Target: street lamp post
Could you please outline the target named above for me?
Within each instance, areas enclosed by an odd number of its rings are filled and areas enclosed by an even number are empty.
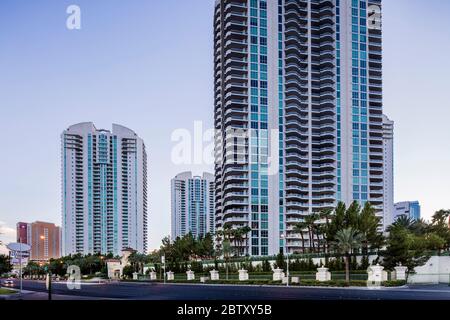
[[[289,253],[287,249],[287,245],[286,243],[287,241],[286,236],[286,232],[283,232],[281,235],[281,237],[284,241],[284,251],[286,252],[287,262],[286,276],[287,276],[286,286],[288,287],[289,285],[289,266],[290,262],[289,257]]]
[[[22,263],[23,263],[22,259],[23,255],[25,252],[29,252],[31,250],[31,246],[22,243],[23,240],[20,236],[18,240],[20,242],[16,243],[11,243],[7,245],[7,247],[10,251],[10,258],[13,254],[15,260],[16,259],[18,258],[19,262],[19,295],[21,295],[23,290],[23,268]]]
[[[20,237],[19,241],[20,245],[19,252],[19,269],[20,287],[20,295],[22,295],[23,282],[22,275],[22,240]]]
[[[162,261],[161,261],[163,264],[163,281],[165,285],[166,283],[166,267],[165,256],[164,254],[161,258]]]

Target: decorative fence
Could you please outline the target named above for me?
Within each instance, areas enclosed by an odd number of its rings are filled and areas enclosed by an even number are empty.
[[[297,277],[301,280],[316,280],[316,272],[289,272],[290,277]],[[273,273],[248,273],[249,277],[249,280],[269,281],[273,279]],[[350,272],[350,281],[357,280],[366,281],[368,280],[368,276],[367,272]],[[345,272],[331,272],[331,280],[345,280]],[[174,273],[174,281],[186,281],[187,277],[186,273]],[[206,277],[210,278],[210,272],[203,272],[201,273],[195,273],[195,282],[199,282],[201,277]],[[235,281],[239,280],[239,273],[231,272],[228,275],[228,280],[232,280]],[[139,281],[150,281],[150,275],[139,275],[138,278]],[[220,272],[219,275],[220,280],[226,280],[227,278],[226,272]],[[156,281],[162,281],[162,275],[158,272]],[[390,275],[389,278],[390,281]]]

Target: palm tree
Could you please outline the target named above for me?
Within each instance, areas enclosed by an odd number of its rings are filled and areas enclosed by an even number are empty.
[[[450,210],[438,210],[432,217],[432,223],[434,224],[438,224],[440,223],[445,224],[447,223],[450,216]]]
[[[85,265],[89,270],[89,274],[91,275],[93,274],[93,270],[97,264],[97,260],[96,256],[90,254],[85,257]]]
[[[317,218],[318,217],[314,214],[309,214],[311,215],[307,215],[304,220],[308,229],[309,241],[310,247],[312,248],[312,252],[315,252],[314,233],[314,228]]]
[[[243,240],[243,230],[240,228],[236,229],[233,229],[233,233],[232,231],[233,237],[233,241],[235,244],[237,255],[238,257],[241,256],[241,252]]]
[[[430,227],[426,221],[423,219],[421,218],[415,221],[414,221],[410,227],[412,232],[416,235],[423,235],[428,233],[430,228]]]
[[[226,269],[226,280],[228,280],[228,268],[229,258],[231,250],[231,245],[230,240],[227,239],[223,241],[222,246],[223,253],[225,261]]]
[[[216,233],[216,239],[221,241],[221,249],[223,257],[225,261],[226,273],[226,278],[228,281],[228,268],[229,258],[231,251],[231,242],[233,231],[233,230],[230,225],[225,225],[222,230],[218,230]]]
[[[294,230],[300,234],[302,243],[302,253],[305,253],[305,243],[304,234],[304,230],[308,227],[306,222],[299,222],[294,226]]]
[[[137,272],[141,274],[143,273],[143,269],[144,265],[147,261],[147,256],[144,254],[138,253],[136,252],[131,254],[128,260],[131,265],[132,265],[134,272]]]
[[[371,203],[366,203],[363,209],[359,213],[357,219],[357,226],[356,224],[357,229],[361,234],[364,238],[362,248],[363,246],[363,253],[367,254],[369,249],[369,243],[375,245],[381,241],[380,236],[377,229],[380,223],[380,218],[375,215],[375,209],[369,204]]]
[[[350,281],[350,274],[349,270],[350,260],[350,256],[353,250],[360,248],[363,240],[363,236],[355,230],[351,228],[347,228],[337,232],[336,236],[336,240],[334,246],[337,252],[344,254],[345,258],[345,262],[346,282],[349,283]]]
[[[316,252],[320,254],[322,242],[321,235],[323,230],[322,229],[322,225],[318,222],[316,221],[312,226],[312,230],[313,234],[316,238],[316,244],[317,244],[316,248]],[[318,218],[318,216],[315,217]]]
[[[242,242],[242,247],[245,248],[247,246],[243,244],[247,244],[248,235],[251,230],[252,229],[248,226],[247,226],[237,229],[239,230]],[[245,253],[245,249],[243,251],[243,253]]]
[[[320,230],[323,236],[323,241],[324,239],[323,245],[324,253],[327,253],[329,250],[329,245],[328,241],[330,230],[330,222],[333,216],[333,212],[330,208],[319,213],[319,218],[323,220],[325,220],[325,225],[322,225]]]
[[[319,246],[320,250],[323,250],[323,253],[328,253],[328,243],[327,239],[328,229],[328,225],[323,223],[319,224],[316,225],[316,226],[318,237],[321,235],[320,242],[321,246]]]
[[[394,229],[404,229],[411,230],[414,223],[414,220],[405,215],[400,215],[395,221],[393,224],[388,227],[387,231],[389,232],[393,230]]]

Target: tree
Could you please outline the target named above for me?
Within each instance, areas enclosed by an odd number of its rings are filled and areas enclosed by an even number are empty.
[[[356,226],[354,226],[363,237],[363,242],[362,249],[364,254],[367,255],[370,247],[375,248],[380,248],[383,243],[383,238],[382,234],[378,232],[378,228],[380,224],[380,218],[376,216],[374,208],[368,203],[366,203],[362,210],[358,213],[357,218]]]
[[[309,214],[311,215],[307,215],[304,219],[304,221],[308,230],[309,242],[310,247],[312,247],[312,252],[315,252],[315,242],[314,235],[316,220],[318,219],[318,215],[316,214]]]
[[[276,257],[275,266],[276,267],[281,269],[286,270],[287,263],[286,263],[284,255],[281,251]]]
[[[321,220],[325,220],[325,224],[321,224],[320,231],[323,236],[323,250],[326,254],[329,250],[329,245],[328,241],[330,229],[330,222],[333,216],[333,211],[329,209],[327,209],[319,213],[319,217]]]
[[[305,253],[305,244],[304,233],[308,226],[307,226],[306,222],[298,222],[294,227],[294,231],[299,233],[301,238],[302,246],[302,253]]]
[[[422,219],[418,219],[420,220],[415,220],[409,227],[410,230],[416,235],[423,235],[429,232],[430,232],[430,226],[427,222]]]
[[[91,275],[96,271],[97,267],[99,264],[98,258],[96,256],[88,254],[84,259],[84,264],[89,271],[89,275]]]
[[[334,246],[337,252],[344,254],[345,260],[345,264],[346,280],[347,284],[350,280],[350,275],[349,271],[350,263],[350,256],[353,250],[360,248],[363,240],[363,236],[355,230],[350,228],[346,228],[337,232],[335,239],[336,239]]]
[[[450,227],[449,222],[450,214],[450,210],[439,210],[433,215],[431,224],[429,226],[429,231],[434,233],[445,241],[445,243],[443,249],[445,249],[449,250],[450,248]]]
[[[148,257],[144,254],[134,252],[129,256],[128,260],[131,266],[132,266],[133,272],[136,272],[140,274],[143,274],[144,265],[149,261]]]
[[[0,257],[0,275],[2,274],[11,272],[12,268],[10,257],[7,255],[1,254]]]
[[[328,214],[331,218],[327,225],[326,229],[323,233],[326,243],[334,243],[339,232],[345,229],[352,229],[361,235],[363,240],[361,247],[364,254],[368,256],[369,250],[382,247],[384,240],[382,233],[378,231],[380,223],[380,218],[376,216],[376,210],[372,207],[370,203],[366,203],[362,209],[358,202],[354,201],[347,209],[345,203],[339,202],[334,211]]]
[[[213,236],[209,233],[207,233],[204,237],[199,239],[196,243],[196,247],[195,252],[196,250],[196,255],[202,258],[210,258],[214,257],[215,253],[214,247]]]
[[[241,251],[240,249],[244,249],[242,253],[244,254],[245,253],[245,249],[248,238],[248,234],[251,232],[251,228],[249,226],[245,226],[235,230],[235,232],[239,235],[240,243],[239,251],[238,252],[238,256],[240,256]]]
[[[23,273],[27,275],[41,275],[45,273],[45,272],[42,266],[39,264],[33,261],[29,261],[27,265],[23,270]]]
[[[126,278],[132,278],[134,270],[132,266],[130,265],[126,265],[128,266],[124,266],[123,271],[123,277]]]
[[[413,234],[408,228],[411,226],[406,219],[397,224],[394,223],[389,229],[389,236],[387,239],[387,247],[385,251],[381,253],[383,260],[383,266],[389,270],[393,270],[397,265],[402,264],[408,268],[408,273],[413,273],[416,267],[419,266],[424,265],[430,256],[426,252],[427,243],[424,237]]]
[[[400,215],[395,221],[392,225],[389,226],[387,231],[389,232],[391,230],[395,228],[401,228],[410,230],[412,227],[414,223],[414,222],[412,219],[405,215]]]
[[[59,259],[50,259],[48,264],[50,272],[53,274],[60,275],[58,276],[63,276],[65,275],[67,271],[67,267],[65,263],[64,262],[63,258]]]
[[[442,237],[435,233],[429,233],[425,235],[425,238],[428,250],[434,250],[440,252],[443,250],[446,244],[446,241]]]
[[[262,262],[262,271],[264,272],[268,272],[272,271],[272,268],[271,268],[269,260],[265,259]]]

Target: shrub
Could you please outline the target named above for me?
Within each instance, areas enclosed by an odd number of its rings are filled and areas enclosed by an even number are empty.
[[[199,273],[203,272],[203,264],[201,262],[193,261],[192,260],[191,266],[191,270],[197,273]]]
[[[264,272],[268,272],[272,271],[272,268],[271,268],[269,260],[265,259],[264,261],[263,259],[262,266],[262,271]]]
[[[369,257],[367,256],[363,256],[361,262],[361,264],[360,269],[363,270],[367,270],[370,264],[369,261]]]
[[[132,266],[130,265],[128,265],[123,268],[123,277],[128,278],[132,278],[133,274],[134,271]]]
[[[333,280],[324,282],[320,282],[316,280],[302,280],[301,279],[300,284],[292,284],[294,285],[307,286],[311,286],[332,287],[347,287],[351,286],[360,287],[365,287],[367,284],[367,282],[362,280],[355,280],[351,281],[348,283],[342,280]]]
[[[382,286],[387,287],[397,287],[406,285],[406,281],[402,280],[392,280],[390,281],[386,281],[382,282]]]

